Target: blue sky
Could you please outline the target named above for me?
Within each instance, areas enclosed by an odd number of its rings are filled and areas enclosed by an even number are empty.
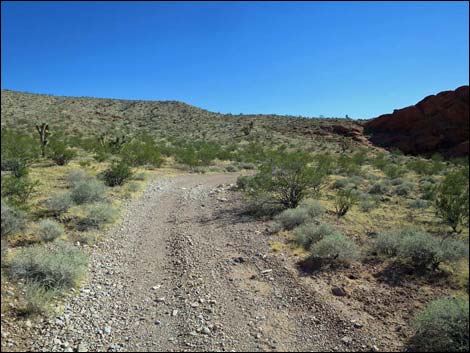
[[[469,2],[274,2],[268,3],[242,2],[14,2],[2,1],[1,54],[1,84],[3,89],[60,95],[155,100],[179,100],[213,111],[227,113],[271,113],[310,116],[350,116],[354,118],[369,118],[415,103],[427,95],[469,84]]]

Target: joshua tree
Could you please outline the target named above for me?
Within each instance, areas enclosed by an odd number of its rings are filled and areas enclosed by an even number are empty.
[[[36,125],[36,128],[39,134],[40,140],[41,151],[42,157],[46,157],[46,146],[47,146],[49,142],[49,138],[51,134],[49,130],[48,124],[44,123],[40,124],[42,125]]]

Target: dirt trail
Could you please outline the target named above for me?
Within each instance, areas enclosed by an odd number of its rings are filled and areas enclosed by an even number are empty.
[[[23,340],[21,347],[33,350],[72,351],[317,351],[372,350],[376,342],[365,329],[358,330],[341,314],[322,302],[299,280],[297,271],[284,263],[283,258],[272,254],[269,250],[264,225],[240,213],[240,194],[230,191],[228,185],[235,182],[237,174],[215,174],[211,175],[187,175],[160,178],[150,182],[142,197],[130,203],[121,225],[109,234],[104,242],[91,249],[90,277],[87,285],[66,300],[63,315],[41,322],[34,322],[28,330],[29,337]]]

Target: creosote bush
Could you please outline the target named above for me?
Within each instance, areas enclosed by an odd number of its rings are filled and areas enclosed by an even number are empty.
[[[356,190],[350,189],[343,189],[338,191],[334,201],[335,207],[335,212],[337,217],[341,217],[345,215],[349,210],[352,206],[358,202],[358,196]]]
[[[448,174],[435,190],[436,195],[434,204],[438,215],[451,227],[454,232],[457,232],[459,227],[469,220],[469,170],[467,166],[458,171]]]
[[[102,176],[106,185],[113,187],[123,185],[125,181],[132,177],[132,171],[128,164],[123,161],[118,162],[114,162],[107,170],[103,172]]]
[[[286,208],[295,208],[309,194],[317,194],[320,190],[324,183],[327,175],[325,170],[319,165],[312,165],[313,159],[308,153],[302,151],[289,153],[276,151],[269,154],[269,158],[259,167],[259,171],[257,175],[251,178],[250,183],[251,196],[255,198],[261,194],[270,196],[270,202],[278,204]]]
[[[22,208],[28,208],[28,202],[32,196],[36,193],[39,185],[39,181],[33,181],[26,177],[17,178],[11,175],[2,177],[1,188],[1,195],[8,199],[9,203],[17,207]]]
[[[468,298],[442,298],[432,302],[416,315],[413,321],[413,326],[415,330],[415,334],[411,339],[409,343],[410,348],[415,351],[426,352],[469,352],[469,303]]]

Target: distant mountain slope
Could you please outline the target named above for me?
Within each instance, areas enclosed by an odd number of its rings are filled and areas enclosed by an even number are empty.
[[[462,86],[453,91],[445,91],[425,98],[415,105],[396,110],[391,114],[382,115],[366,123],[364,128],[366,133],[371,135],[370,139],[374,144],[384,147],[396,147],[408,154],[431,154],[437,152],[450,156],[469,156],[469,86]]]
[[[244,138],[246,127],[253,126],[250,136],[272,141],[283,140],[287,141],[292,138],[316,142],[320,139],[337,141],[352,137],[358,143],[362,143],[361,136],[362,127],[360,122],[348,119],[326,119],[271,115],[236,115],[215,113],[176,101],[150,101],[73,97],[65,97],[1,90],[1,108],[2,126],[30,129],[38,122],[47,121],[51,126],[62,129],[66,132],[76,134],[98,133],[111,130],[117,130],[121,132],[132,132],[138,130],[145,130],[158,137],[184,137],[236,142]]]

